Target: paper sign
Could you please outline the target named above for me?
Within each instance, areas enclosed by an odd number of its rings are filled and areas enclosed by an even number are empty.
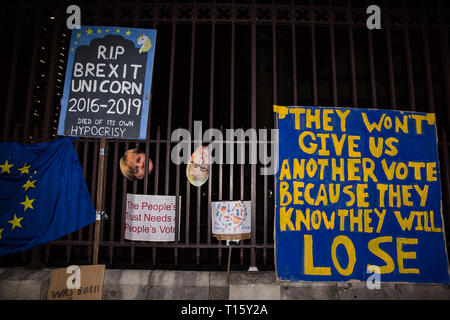
[[[81,26],[81,29],[73,29],[70,41],[66,75],[65,80],[58,131],[58,135],[86,137],[129,139],[145,139],[147,129],[151,84],[156,41],[156,30],[121,27],[91,26]]]
[[[50,284],[47,297],[47,300],[102,300],[102,294],[104,276],[105,265],[87,265],[83,266],[73,266],[66,268],[61,268],[53,270],[51,274]],[[78,281],[79,288],[75,287]]]
[[[251,201],[222,201],[220,202],[211,202],[212,222],[212,235],[234,235],[251,234]],[[230,238],[229,240],[240,239],[238,238]],[[221,239],[226,239],[222,237],[217,237]]]
[[[388,110],[317,107],[292,107],[276,106],[279,132],[279,166],[276,178],[277,184],[275,235],[277,276],[282,280],[295,281],[348,281],[354,279],[366,282],[378,269],[380,282],[450,283],[442,211],[441,185],[435,114]]]
[[[125,223],[125,239],[140,241],[175,241],[176,200],[176,196],[143,195],[131,194],[127,194],[126,214]]]

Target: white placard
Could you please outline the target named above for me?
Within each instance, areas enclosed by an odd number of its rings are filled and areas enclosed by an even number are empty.
[[[127,194],[126,214],[125,223],[125,239],[139,241],[175,241],[176,200],[176,196],[141,195],[133,194]]]
[[[226,235],[245,234],[251,233],[251,201],[222,201],[218,202],[211,202],[212,222],[212,234]]]

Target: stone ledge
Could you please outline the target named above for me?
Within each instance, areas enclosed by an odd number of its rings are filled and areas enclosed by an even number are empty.
[[[46,299],[50,282],[51,270],[47,269],[4,268],[0,272],[0,300],[41,300]]]
[[[342,282],[291,282],[278,281],[274,272],[231,272],[229,284],[227,283],[226,272],[192,271],[135,270],[105,269],[103,300],[165,300],[258,300],[262,299],[273,300],[373,300],[425,299],[450,300],[450,285],[391,283],[381,283],[381,289],[368,289],[365,282],[358,281]],[[0,268],[0,300],[46,300],[50,281],[51,269]]]
[[[285,282],[280,282],[281,290],[281,299],[284,300],[380,300],[421,300],[425,299],[440,300],[450,300],[450,285],[431,284],[381,283],[379,289],[368,289],[365,281],[350,281],[348,282],[297,282],[293,283]]]
[[[293,283],[287,282],[280,282],[280,299],[285,300],[338,300],[337,282],[297,282]]]
[[[151,270],[132,270],[110,269],[106,269],[104,278],[102,299],[107,300],[138,300],[147,299],[148,293],[148,287],[150,280]]]
[[[209,296],[210,272],[180,271],[171,271],[153,270],[150,277],[149,290],[147,299],[152,300],[183,300],[187,299],[198,300],[208,300]]]
[[[230,300],[280,300],[281,297],[280,286],[277,280],[274,272],[230,272],[229,297]]]

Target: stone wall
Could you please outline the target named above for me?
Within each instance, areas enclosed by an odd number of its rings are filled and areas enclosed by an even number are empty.
[[[379,300],[420,299],[429,299],[450,300],[450,285],[444,285],[381,283],[380,289],[368,289],[365,282],[356,281],[344,282],[310,282],[288,283],[276,281],[275,272],[231,272],[228,285],[225,272],[141,270],[130,270],[106,269],[104,278],[103,295],[103,300],[127,300],[131,299],[146,300],[292,300],[326,300],[344,300],[375,299]],[[51,269],[0,268],[0,299],[21,300],[41,300],[46,299],[50,281]]]

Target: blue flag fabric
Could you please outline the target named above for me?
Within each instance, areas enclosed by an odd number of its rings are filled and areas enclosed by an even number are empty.
[[[95,210],[86,185],[81,167],[77,155],[70,138],[64,138],[52,142],[27,145],[15,142],[0,143],[0,256],[26,250],[62,237],[83,227],[95,221]]]

